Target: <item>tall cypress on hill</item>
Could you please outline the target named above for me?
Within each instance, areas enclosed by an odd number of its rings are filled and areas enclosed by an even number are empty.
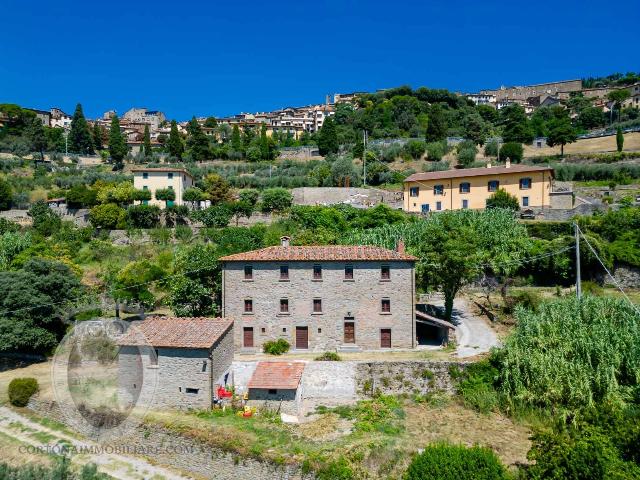
[[[144,153],[145,157],[151,157],[152,155],[152,151],[149,126],[148,124],[145,125],[144,134]]]
[[[93,138],[90,131],[89,126],[84,116],[81,104],[78,103],[75,110],[71,123],[70,131],[68,139],[69,145],[69,150],[74,153],[81,154],[94,154],[94,145]]]
[[[94,122],[93,135],[94,147],[96,151],[102,150],[103,146],[103,130],[101,126],[96,122],[95,124]]]
[[[188,135],[186,145],[191,157],[195,161],[201,161],[206,160],[209,156],[209,140],[202,130],[195,116],[188,122],[187,129]]]
[[[120,130],[119,118],[115,114],[112,118],[109,134],[109,150],[112,161],[118,169],[123,169],[123,160],[128,152],[128,148],[123,135]]]
[[[177,124],[175,120],[171,120],[171,127],[169,137],[166,143],[166,147],[168,151],[170,156],[181,160],[184,149],[184,147],[177,128]]]
[[[320,155],[325,156],[332,153],[337,153],[339,149],[339,145],[335,123],[332,117],[328,117],[324,122],[318,134],[317,142]]]

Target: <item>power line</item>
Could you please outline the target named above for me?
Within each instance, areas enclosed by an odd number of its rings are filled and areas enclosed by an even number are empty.
[[[577,230],[589,248],[603,268],[611,279],[615,285],[622,294],[626,300],[630,303],[634,310],[640,315],[640,308],[634,303],[631,300],[619,283],[612,274],[601,259],[584,234],[576,223]]]

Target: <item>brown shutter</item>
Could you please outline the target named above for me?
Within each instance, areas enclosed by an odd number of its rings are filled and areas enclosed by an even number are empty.
[[[244,327],[243,333],[244,335],[243,343],[244,347],[248,347],[249,348],[254,346],[254,344],[253,327]]]
[[[391,329],[381,329],[380,333],[381,343],[381,348],[391,348]]]
[[[296,327],[296,349],[308,349],[308,327]]]

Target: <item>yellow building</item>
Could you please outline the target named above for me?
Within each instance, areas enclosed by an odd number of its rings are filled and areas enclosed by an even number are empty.
[[[504,166],[489,166],[482,168],[460,169],[413,174],[404,180],[404,210],[413,213],[426,213],[433,211],[464,209],[485,209],[487,199],[500,188],[519,199],[521,208],[549,208],[553,169],[549,167],[532,166],[508,163]]]
[[[147,190],[151,191],[151,200],[142,202],[143,204],[155,205],[163,208],[167,206],[179,205],[183,205],[183,195],[185,190],[194,184],[193,177],[186,170],[178,168],[163,167],[159,168],[135,168],[131,170],[134,175],[134,187],[139,190]],[[175,200],[171,201],[160,200],[156,198],[156,190],[160,189],[171,189],[175,191]]]

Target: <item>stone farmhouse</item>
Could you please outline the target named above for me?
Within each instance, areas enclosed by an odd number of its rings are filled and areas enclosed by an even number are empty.
[[[162,167],[158,168],[135,168],[131,170],[134,175],[134,187],[139,190],[149,190],[152,196],[151,200],[141,202],[145,204],[154,205],[164,208],[175,205],[184,205],[183,194],[186,189],[194,185],[194,180],[191,174],[185,170],[179,168]],[[156,192],[161,189],[172,189],[175,193],[175,200],[160,200],[156,198]]]
[[[144,405],[149,401],[153,407],[168,408],[210,408],[213,403],[216,385],[223,385],[233,359],[233,321],[222,318],[187,318],[151,317],[142,322],[136,322],[117,342],[120,348],[118,361],[119,375],[118,396],[122,403],[132,405],[139,402]]]
[[[405,212],[426,214],[432,211],[467,209],[485,209],[487,200],[499,189],[503,189],[518,198],[522,209],[542,209],[551,208],[553,194],[552,189],[553,169],[549,167],[521,165],[507,163],[503,166],[487,167],[420,173],[415,173],[404,180],[404,207]]]
[[[395,251],[371,246],[289,246],[289,237],[283,237],[281,245],[222,257],[223,279],[223,316],[235,319],[235,346],[237,351],[260,351],[265,341],[283,338],[297,351],[408,349],[416,345],[414,266],[416,258],[405,253],[403,243]]]

